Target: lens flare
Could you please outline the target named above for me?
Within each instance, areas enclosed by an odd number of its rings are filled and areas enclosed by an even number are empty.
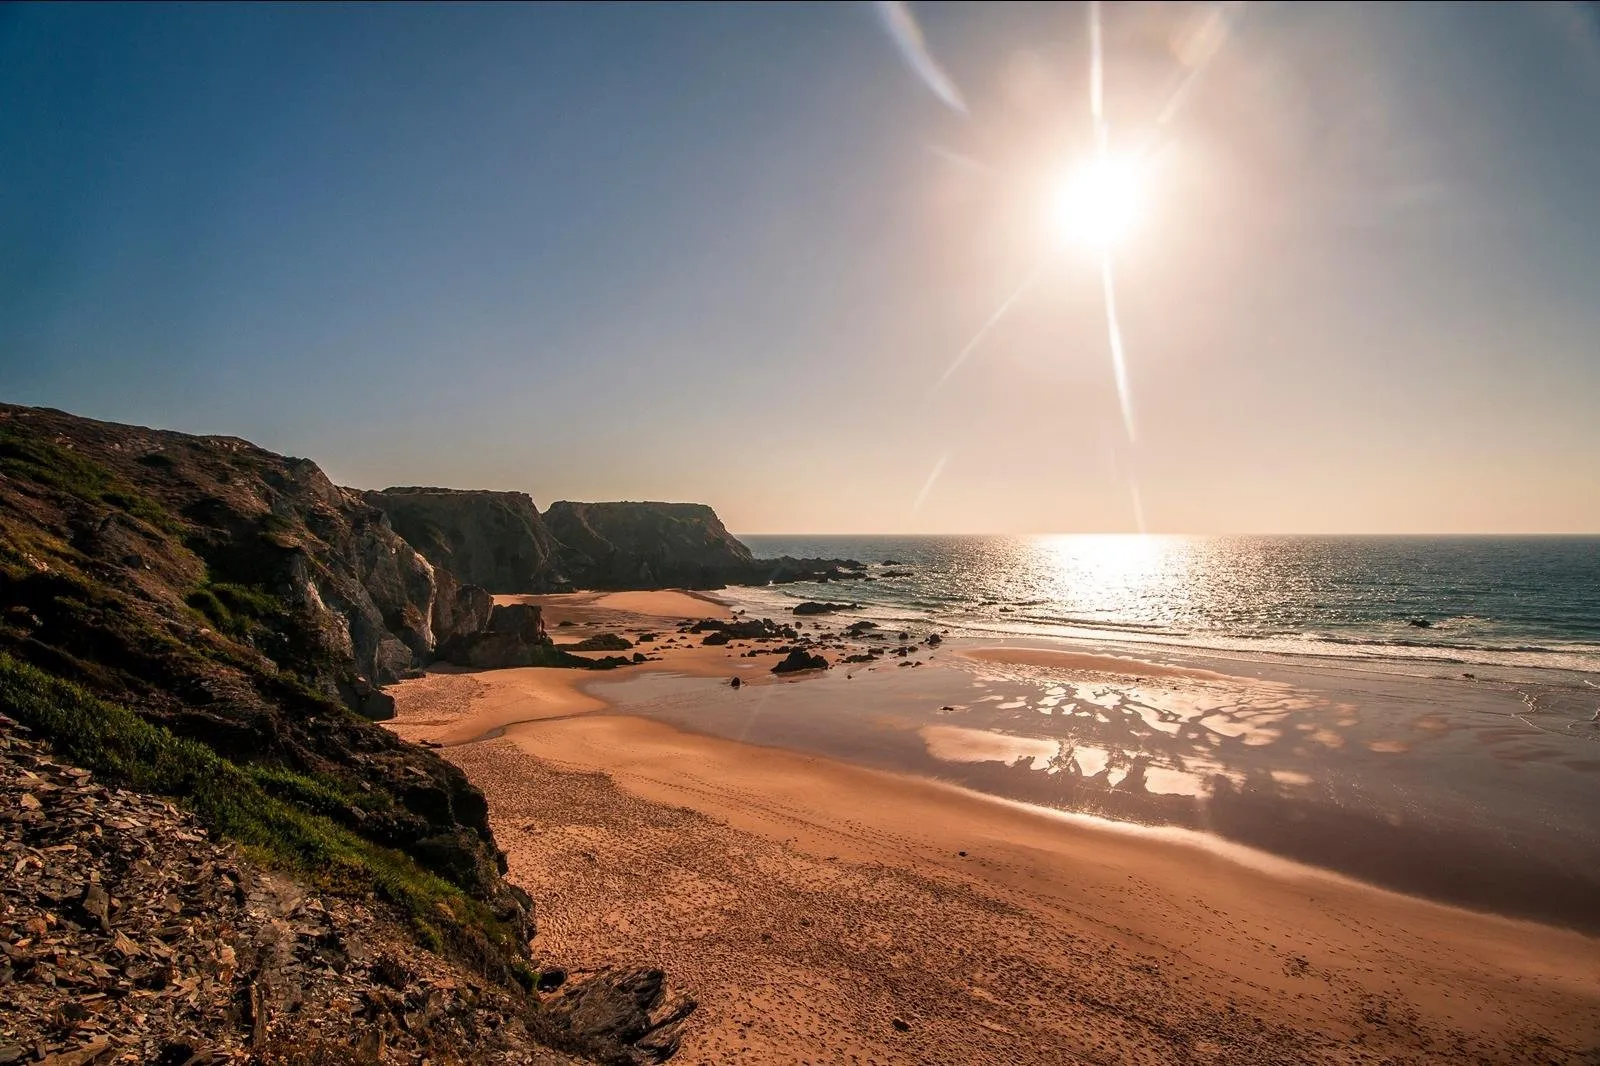
[[[1001,304],[983,324],[958,354],[930,391],[937,392],[955,373],[1011,308],[1028,290],[1032,288],[1049,265],[1047,261],[1035,268]]]
[[[927,88],[949,107],[963,114],[967,114],[967,106],[955,83],[932,56],[921,29],[907,3],[896,0],[880,0],[875,5],[878,16],[903,58]]]
[[[927,478],[920,492],[916,496],[911,509],[913,513],[919,510],[940,476],[950,455],[946,453],[939,458]]]
[[[1108,341],[1124,427],[1130,444],[1136,439],[1131,396],[1119,317],[1117,311],[1113,270],[1110,255],[1103,255],[1101,262],[1101,274],[1108,333]]]

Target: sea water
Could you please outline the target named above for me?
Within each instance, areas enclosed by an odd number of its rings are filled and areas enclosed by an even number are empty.
[[[871,564],[861,580],[774,586],[756,598],[780,609],[801,598],[863,603],[867,617],[938,624],[981,633],[1179,645],[1204,649],[1600,672],[1600,537],[1588,536],[1184,536],[1130,535],[962,536],[749,536],[742,538],[759,558],[783,555],[848,558]]]

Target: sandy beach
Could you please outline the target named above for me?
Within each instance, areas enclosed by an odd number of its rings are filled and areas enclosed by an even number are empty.
[[[515,669],[466,674],[441,672],[396,686],[398,734],[437,743],[486,792],[512,877],[539,899],[538,957],[582,970],[638,961],[662,965],[699,1002],[678,1061],[702,1063],[1590,1062],[1600,1042],[1600,941],[1577,932],[1456,908],[1378,888],[1184,830],[1130,827],[1014,802],[921,777],[703,733],[627,713],[616,678],[574,671]],[[762,692],[828,691],[869,717],[890,677],[929,676],[930,670],[880,670],[877,676],[782,681],[768,674],[771,661],[675,632],[677,621],[727,612],[697,595],[625,594],[541,597],[558,642],[604,631],[658,634],[640,647],[656,659],[622,671],[641,684],[739,676]],[[1217,677],[1124,658],[1028,655],[1027,668],[1161,678],[1166,685],[1224,684]]]

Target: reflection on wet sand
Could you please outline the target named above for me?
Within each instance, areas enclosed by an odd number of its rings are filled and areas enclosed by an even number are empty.
[[[1054,773],[1058,768],[1053,765],[1060,753],[1061,745],[1059,741],[1023,737],[999,732],[944,725],[923,726],[920,731],[930,753],[935,758],[951,762],[974,762],[995,761],[1012,764],[1026,761],[1031,769],[1048,769]]]
[[[602,683],[613,705],[680,727],[932,777],[1008,799],[1121,820],[1191,827],[1291,858],[1451,901],[1600,931],[1591,901],[1600,890],[1600,828],[1581,815],[1600,802],[1600,767],[1586,738],[1527,729],[1517,718],[1528,710],[1518,693],[1506,687],[1235,664],[1257,675],[1105,657],[1022,649],[945,649],[916,671],[867,666],[848,680],[838,670],[800,682],[734,690],[703,680],[665,677]]]

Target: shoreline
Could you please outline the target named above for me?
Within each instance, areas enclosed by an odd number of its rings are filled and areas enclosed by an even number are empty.
[[[613,679],[553,670],[436,674],[398,687],[396,731],[419,740],[477,732],[443,752],[484,789],[514,877],[541,899],[540,957],[584,970],[627,959],[661,964],[703,1004],[685,1032],[683,1062],[796,1061],[889,1062],[1168,1061],[1182,1053],[1201,1061],[1356,1061],[1393,1055],[1563,1061],[1600,1041],[1600,943],[1584,934],[1434,903],[1226,844],[1205,848],[1177,829],[1113,827],[941,783],[716,735],[691,733],[606,703]],[[622,684],[675,684],[674,675],[719,679],[752,661],[696,644],[666,649]],[[752,690],[757,699],[824,690],[816,679],[785,683],[765,675]],[[484,739],[497,715],[503,734]],[[663,617],[633,613],[629,625]]]
[[[1102,648],[1112,655],[1171,655],[1202,658],[1346,664],[1354,668],[1444,671],[1444,676],[1490,671],[1530,678],[1553,676],[1600,678],[1600,643],[1580,641],[1531,645],[1511,642],[1481,644],[1432,641],[1411,636],[1386,636],[1354,629],[1347,634],[1320,631],[1259,633],[1178,630],[1099,624],[1084,619],[1028,616],[1024,608],[996,615],[974,614],[957,600],[934,607],[878,598],[877,587],[834,582],[826,584],[801,582],[765,588],[731,586],[723,593],[754,615],[787,613],[794,603],[807,599],[850,599],[862,602],[861,615],[899,626],[950,628],[979,641],[1062,643]],[[1433,629],[1413,629],[1410,634],[1438,634]]]

